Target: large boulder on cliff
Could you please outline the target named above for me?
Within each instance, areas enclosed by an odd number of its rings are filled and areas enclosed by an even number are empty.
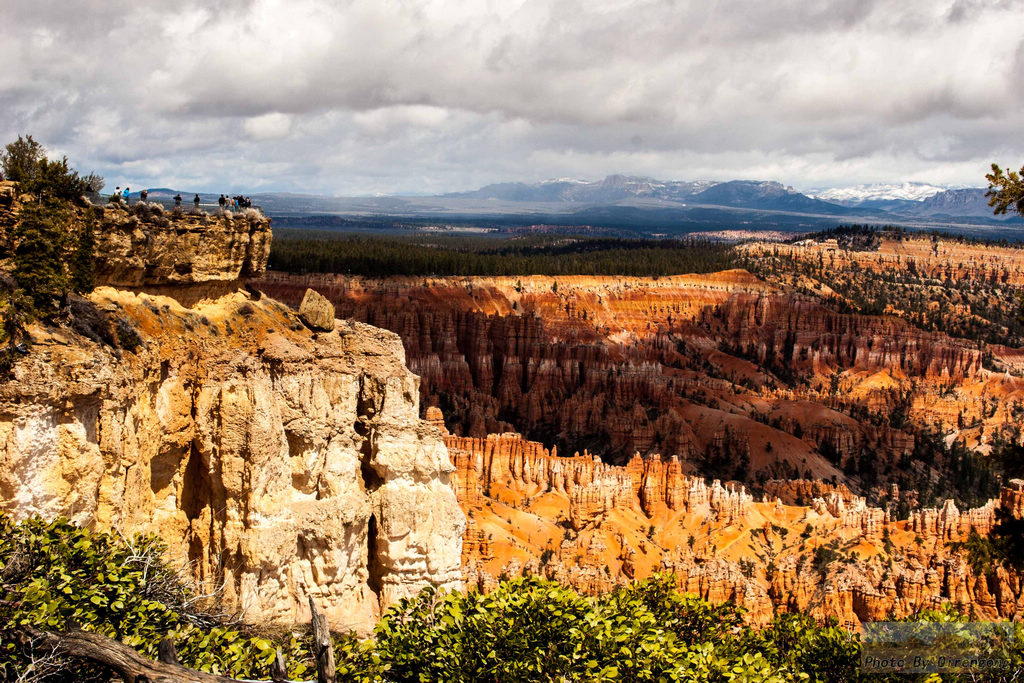
[[[299,308],[299,316],[306,325],[312,329],[323,331],[332,331],[335,326],[335,310],[333,304],[327,299],[312,289],[307,289],[305,293]]]

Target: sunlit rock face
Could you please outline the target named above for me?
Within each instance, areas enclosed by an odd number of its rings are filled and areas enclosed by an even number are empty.
[[[741,486],[681,474],[677,458],[633,458],[624,466],[608,465],[589,453],[566,457],[511,432],[479,438],[444,435],[456,467],[452,484],[468,517],[463,548],[465,583],[488,589],[502,577],[527,572],[549,576],[586,592],[601,592],[660,571],[673,571],[680,588],[713,601],[731,600],[746,608],[748,621],[764,625],[778,612],[799,611],[835,618],[848,627],[952,603],[961,610],[992,619],[1019,618],[1024,605],[1021,576],[1002,567],[979,576],[949,543],[966,539],[972,529],[988,534],[1001,509],[1020,517],[1023,482],[1016,480],[985,505],[960,512],[950,500],[938,508],[912,510],[909,519],[899,520],[843,487],[810,481],[772,482],[771,490],[807,499],[807,505],[785,504],[776,496],[753,497]],[[428,420],[444,421],[438,409],[428,409]]]
[[[17,518],[66,516],[91,528],[157,534],[168,544],[172,560],[187,564],[206,589],[221,591],[225,601],[251,621],[287,624],[308,620],[308,595],[312,595],[337,629],[367,630],[391,602],[429,585],[461,588],[460,553],[465,520],[450,484],[452,466],[439,430],[419,418],[419,379],[406,368],[403,347],[397,335],[364,324],[339,322],[328,331],[311,332],[288,306],[239,288],[248,274],[263,272],[270,232],[234,233],[230,222],[215,237],[204,231],[196,246],[190,283],[163,274],[165,261],[184,262],[161,251],[186,249],[187,234],[150,234],[155,255],[141,270],[153,275],[137,279],[131,266],[111,267],[120,257],[108,253],[98,269],[105,281],[141,285],[133,291],[101,285],[89,298],[101,319],[135,329],[142,343],[131,351],[96,342],[66,328],[32,327],[32,348],[0,386],[0,508]]]
[[[957,431],[970,448],[992,439],[1024,403],[1024,377],[983,368],[985,353],[1007,353],[938,332],[925,332],[896,317],[840,313],[822,300],[764,282],[744,270],[654,278],[565,276],[420,278],[268,273],[255,284],[265,292],[297,306],[310,287],[332,300],[339,314],[399,333],[412,371],[420,376],[422,403],[442,408],[452,433],[477,438],[509,432],[570,451],[590,449],[608,463],[624,465],[635,453],[677,455],[681,472],[757,484],[767,480],[800,478],[833,481],[866,495],[848,475],[866,452],[882,478],[907,469],[900,459],[912,455],[924,430]]]

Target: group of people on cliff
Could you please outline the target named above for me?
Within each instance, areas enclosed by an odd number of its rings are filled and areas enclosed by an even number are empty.
[[[235,210],[242,208],[252,208],[252,203],[251,198],[240,195],[231,197],[222,194],[219,198],[218,202],[222,210],[229,208]]]
[[[253,205],[250,197],[240,195],[232,197],[230,197],[222,193],[217,201],[221,210],[225,210],[229,209],[234,210],[245,208],[251,208]],[[130,188],[126,186],[123,190],[119,185],[109,199],[110,203],[123,203],[126,205],[130,205]],[[180,192],[173,197],[175,207],[180,207],[183,199]],[[142,202],[148,202],[148,191],[144,189],[139,194],[139,200]],[[198,209],[201,202],[200,194],[196,193],[193,199],[194,208]]]

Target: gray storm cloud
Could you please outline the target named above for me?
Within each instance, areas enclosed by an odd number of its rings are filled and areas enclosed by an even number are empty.
[[[114,182],[215,190],[276,189],[342,194],[465,189],[496,181],[568,176],[595,178],[617,172],[676,179],[767,178],[803,187],[860,182],[913,180],[978,185],[991,160],[1013,165],[1024,160],[1024,143],[1016,133],[1024,123],[1024,5],[1018,2],[911,0],[897,3],[862,0],[561,2],[228,0],[202,3],[112,2],[11,2],[0,30],[0,132],[6,140],[29,131],[55,152],[67,154],[78,167],[98,170]]]

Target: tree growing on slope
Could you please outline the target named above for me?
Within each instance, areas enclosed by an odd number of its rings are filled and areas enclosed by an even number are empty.
[[[37,175],[40,161],[44,158],[45,150],[41,144],[36,141],[29,135],[23,138],[19,135],[17,140],[6,145],[4,151],[0,153],[0,165],[3,171],[2,176],[8,180],[21,183],[33,180]]]
[[[69,279],[64,264],[64,257],[68,244],[66,221],[60,206],[50,201],[28,203],[20,209],[14,231],[13,277],[33,301],[33,313],[40,317],[48,317],[57,311],[58,300],[64,298],[69,289]]]

